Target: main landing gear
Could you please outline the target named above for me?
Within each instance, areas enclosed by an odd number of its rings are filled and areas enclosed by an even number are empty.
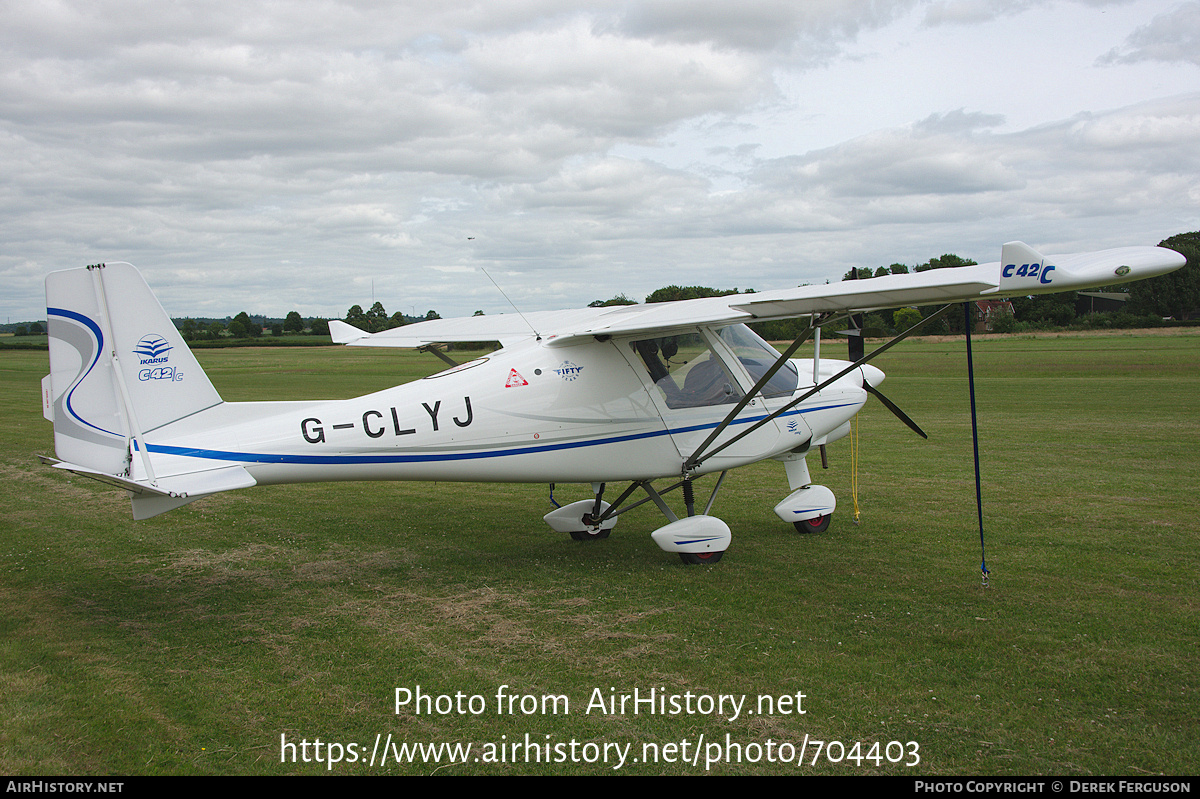
[[[594,541],[607,539],[610,534],[610,529],[598,528],[590,528],[578,531],[574,530],[569,532],[572,539],[576,541]]]
[[[578,541],[592,541],[608,539],[611,530],[617,522],[617,515],[606,513],[611,506],[601,499],[604,488],[604,483],[593,484],[595,500],[583,500],[560,507],[543,517],[544,521],[555,531],[569,533],[572,539]]]
[[[726,474],[722,471],[702,512],[697,514],[692,478],[685,478],[660,492],[655,489],[649,480],[635,481],[611,504],[602,499],[605,487],[603,483],[591,484],[595,499],[586,499],[560,507],[542,517],[555,531],[569,534],[575,541],[594,541],[606,539],[617,522],[618,515],[648,502],[653,502],[670,522],[651,533],[654,542],[664,551],[677,553],[683,563],[690,565],[708,565],[718,563],[731,543],[731,533],[726,522],[708,514]],[[793,492],[775,507],[776,515],[802,533],[821,533],[828,529],[837,502],[832,491],[826,487],[812,484],[803,454],[782,457]],[[663,495],[682,487],[687,515],[680,519],[665,501]],[[623,504],[638,488],[646,493],[647,497],[627,505]]]
[[[694,490],[691,478],[683,479],[661,492],[654,489],[649,480],[633,482],[612,505],[602,500],[604,483],[592,484],[595,500],[582,500],[559,508],[543,517],[553,530],[569,533],[575,541],[592,541],[607,538],[619,514],[651,501],[655,503],[670,522],[652,533],[653,540],[664,551],[677,553],[685,564],[714,564],[720,560],[731,540],[730,530],[722,520],[707,514],[724,479],[725,472],[720,475],[702,514],[695,513]],[[682,487],[688,516],[680,519],[665,502],[661,495]],[[647,494],[646,498],[623,507],[623,503],[639,488]]]

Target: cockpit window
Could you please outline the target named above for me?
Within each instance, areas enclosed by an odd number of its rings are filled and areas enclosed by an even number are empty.
[[[728,373],[720,360],[699,333],[693,333],[634,341],[631,345],[646,367],[655,385],[661,393],[668,408],[673,409],[710,406],[737,402],[743,394],[736,381]]]
[[[718,334],[722,340],[733,352],[749,373],[752,380],[756,383],[775,362],[780,357],[779,353],[744,324],[739,324],[720,329]],[[789,361],[780,368],[763,388],[761,393],[765,398],[790,395],[795,391],[798,384],[798,374],[793,364]]]

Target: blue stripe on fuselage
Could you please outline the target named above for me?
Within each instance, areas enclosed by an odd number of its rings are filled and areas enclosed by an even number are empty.
[[[453,461],[505,457],[612,444],[715,428],[720,423],[706,423],[670,430],[664,430],[579,441],[457,453],[366,455],[305,455],[245,453],[151,444],[147,448],[153,453],[236,462],[307,465],[412,463]],[[777,418],[844,407],[857,403],[840,403],[786,412]],[[766,417],[762,415],[735,421],[737,425],[753,423]]]

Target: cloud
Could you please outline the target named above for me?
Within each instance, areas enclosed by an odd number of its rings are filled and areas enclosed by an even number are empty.
[[[925,24],[930,26],[947,25],[970,25],[994,19],[998,17],[1015,15],[1027,11],[1037,0],[945,0],[929,4],[925,14]]]
[[[973,25],[1005,17],[1016,16],[1034,8],[1052,5],[1046,0],[937,0],[928,5],[923,19],[927,26],[952,25]],[[1128,3],[1131,0],[1073,0],[1079,4],[1092,7],[1101,7]]]
[[[962,108],[944,113],[935,113],[917,123],[914,127],[918,130],[930,133],[943,133],[947,134],[966,133],[974,130],[997,127],[1004,124],[1005,120],[1004,115],[975,112],[967,112]]]
[[[636,297],[669,282],[764,288],[840,276],[848,260],[876,265],[1024,236],[1057,242],[1054,221],[1070,217],[1069,234],[1087,246],[1112,243],[1134,228],[1176,233],[1198,206],[1185,169],[1195,170],[1195,96],[1113,111],[1065,111],[1053,89],[1077,78],[1066,67],[1001,75],[967,68],[956,47],[986,52],[987,24],[961,25],[945,44],[919,20],[925,10],[966,20],[970,6],[905,0],[765,2],[574,0],[413,0],[404,10],[368,0],[319,0],[279,3],[9,0],[0,11],[0,313],[20,318],[39,312],[44,272],[98,261],[127,259],[142,267],[172,312],[342,314],[374,287],[390,310],[502,311],[506,304],[486,282],[463,279],[481,266],[507,278],[505,289],[523,308],[569,307],[624,291]],[[1019,83],[1023,110],[1035,79],[1053,114],[1016,122],[1006,95]],[[855,123],[806,145],[804,135],[845,111]],[[983,16],[1007,16],[1038,4],[1031,1],[978,4]],[[1127,75],[1137,47],[1130,43],[1104,76]]]
[[[914,1],[846,0],[809,0],[797,3],[781,3],[774,0],[747,0],[735,4],[716,0],[699,0],[682,4],[673,0],[651,0],[647,2],[629,2],[615,27],[624,34],[664,41],[691,43],[707,43],[719,48],[764,52],[771,51],[789,51],[814,61],[834,54],[837,42],[852,40],[863,30],[878,28],[891,22],[915,5]]]
[[[701,43],[655,42],[598,32],[580,19],[567,26],[549,31],[525,32],[482,40],[471,45],[463,54],[469,84],[509,123],[523,119],[580,128],[592,136],[642,138],[697,115],[733,113],[753,105],[772,93],[775,85],[756,59]]]
[[[1111,50],[1096,61],[1101,65],[1128,64],[1143,61],[1154,61],[1188,63],[1200,66],[1200,2],[1187,2],[1170,11],[1156,16],[1148,23],[1138,28],[1128,36],[1123,46]]]

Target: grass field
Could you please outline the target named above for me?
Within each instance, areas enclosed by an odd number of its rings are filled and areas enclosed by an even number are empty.
[[[731,473],[713,510],[733,529],[733,548],[716,567],[686,567],[648,538],[663,520],[649,505],[623,516],[609,541],[578,543],[550,531],[539,518],[550,509],[546,485],[350,484],[267,487],[213,497],[136,524],[121,492],[38,465],[35,453],[52,451],[51,426],[40,417],[39,380],[47,370],[45,352],[0,351],[0,601],[0,774],[324,774],[330,742],[344,747],[332,774],[701,773],[715,753],[711,772],[735,774],[1190,774],[1200,760],[1200,596],[1195,494],[1200,467],[1200,335],[1124,335],[980,340],[976,348],[989,587],[981,587],[962,341],[908,340],[876,362],[890,375],[884,390],[931,433],[921,442],[874,401],[861,415],[860,522],[852,525],[848,440],[830,446],[831,470],[813,476],[839,494],[839,511],[827,533],[800,537],[771,512],[788,490],[781,465],[769,462]],[[226,400],[353,396],[440,369],[437,359],[393,351],[342,349],[231,349],[197,353]],[[604,696],[642,691],[749,696],[741,714],[586,711],[596,689]],[[365,764],[379,735],[399,742],[472,743],[471,762]],[[395,711],[396,688],[483,697],[483,714]],[[512,695],[566,695],[570,712],[495,712],[500,686]],[[749,713],[759,697],[799,694],[804,712]],[[516,762],[475,762],[500,742],[522,744]],[[585,486],[558,486],[559,501],[587,497]],[[531,764],[526,735],[555,761]],[[658,762],[643,762],[646,744],[658,746]],[[816,740],[841,744],[815,755]]]

